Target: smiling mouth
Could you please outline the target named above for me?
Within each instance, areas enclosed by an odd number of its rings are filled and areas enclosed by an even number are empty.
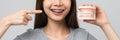
[[[64,10],[65,9],[52,9],[50,10],[54,13],[52,14],[59,16],[63,14]]]
[[[63,13],[65,11],[62,9],[51,9],[52,12],[59,13]]]

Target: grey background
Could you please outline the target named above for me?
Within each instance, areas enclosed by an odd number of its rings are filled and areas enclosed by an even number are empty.
[[[119,16],[120,14],[119,15],[120,11],[119,12],[120,8],[120,5],[119,7],[120,1],[118,0],[77,0],[77,6],[81,4],[95,4],[99,6],[103,9],[104,9],[109,19],[109,20],[111,23],[113,27],[119,36],[120,36],[120,24],[119,26],[120,22],[119,20],[120,20]],[[0,0],[0,20],[4,17],[8,15],[9,14],[14,13],[20,10],[26,9],[27,10],[34,10],[35,8],[35,6],[36,0]],[[23,26],[25,25],[15,25],[11,26],[5,34],[1,39],[2,40],[13,40],[16,36],[21,34],[25,32],[27,29],[32,28],[33,28],[34,22],[34,20],[31,21],[27,24],[29,25]],[[89,32],[99,40],[107,40],[102,30],[97,26],[90,24],[79,21],[80,27],[85,29]],[[33,18],[34,19],[34,14],[30,14]]]

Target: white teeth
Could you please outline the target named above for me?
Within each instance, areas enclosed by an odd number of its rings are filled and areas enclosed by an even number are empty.
[[[60,10],[56,9],[51,10],[54,12],[63,12],[63,10],[58,9]]]

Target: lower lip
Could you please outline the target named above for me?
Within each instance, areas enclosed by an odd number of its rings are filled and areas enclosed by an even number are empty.
[[[53,14],[58,16],[62,15],[62,13],[54,12],[53,13]]]

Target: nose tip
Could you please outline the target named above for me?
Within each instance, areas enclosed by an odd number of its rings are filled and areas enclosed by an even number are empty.
[[[55,0],[54,5],[55,6],[62,6],[62,4],[61,0]]]

